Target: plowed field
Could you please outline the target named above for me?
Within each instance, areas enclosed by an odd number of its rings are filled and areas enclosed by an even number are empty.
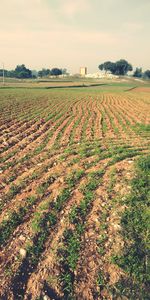
[[[81,299],[85,300],[102,299],[128,299],[113,295],[116,283],[125,276],[124,271],[111,260],[111,256],[119,253],[124,246],[124,242],[120,234],[120,218],[125,206],[121,201],[129,194],[131,189],[130,182],[134,174],[134,162],[139,156],[147,154],[150,140],[149,129],[150,113],[150,100],[149,93],[141,88],[125,92],[117,91],[104,91],[95,88],[83,89],[40,90],[32,89],[0,89],[0,154],[1,158],[0,169],[0,248],[1,252],[0,261],[0,299]]]

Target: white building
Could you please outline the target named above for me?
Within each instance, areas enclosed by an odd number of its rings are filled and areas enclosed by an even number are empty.
[[[86,74],[85,77],[88,78],[108,78],[109,79],[118,78],[118,76],[114,75],[109,72],[105,73],[107,72],[95,72],[97,73]]]

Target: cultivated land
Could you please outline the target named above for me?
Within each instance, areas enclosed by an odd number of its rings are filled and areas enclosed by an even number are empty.
[[[90,87],[51,89],[42,88],[36,89],[34,85],[26,84],[32,88],[25,88],[23,83],[21,89],[10,86],[0,89],[0,151],[1,155],[0,172],[0,247],[1,252],[0,263],[0,299],[81,299],[85,300],[100,299],[148,299],[148,249],[147,242],[149,237],[147,228],[148,178],[148,173],[150,169],[149,148],[150,137],[149,133],[150,127],[150,86],[126,82]]]

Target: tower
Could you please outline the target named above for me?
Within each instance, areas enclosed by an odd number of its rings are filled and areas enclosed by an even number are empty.
[[[87,67],[80,67],[80,74],[81,76],[85,76],[87,73]]]

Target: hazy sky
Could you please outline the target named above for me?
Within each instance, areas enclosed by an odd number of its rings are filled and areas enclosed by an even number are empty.
[[[71,72],[79,72],[79,66],[87,66],[89,72],[93,72],[98,71],[98,65],[106,60],[110,60],[114,61],[124,57],[135,66],[143,67],[143,69],[150,69],[150,0],[0,0],[0,63],[4,62],[7,69],[15,68],[16,64],[23,64],[32,69],[39,69],[43,67],[49,68],[56,67],[65,67]]]

